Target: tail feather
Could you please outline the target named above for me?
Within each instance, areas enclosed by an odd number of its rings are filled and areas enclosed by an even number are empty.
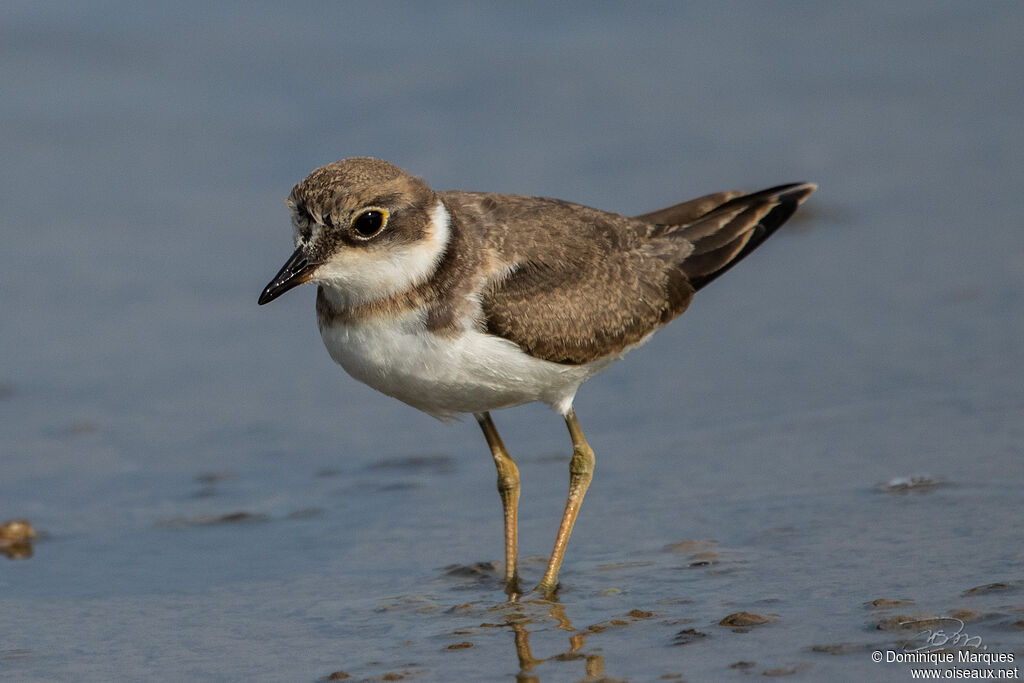
[[[706,219],[680,229],[674,232],[694,244],[694,254],[702,254],[720,249],[737,240],[745,240],[745,236],[774,208],[766,201],[726,209],[720,213],[716,211]]]
[[[688,256],[682,265],[683,272],[691,286],[696,291],[722,273],[740,258],[739,254],[744,250],[749,243],[753,235],[752,231],[747,231],[732,241],[712,250],[699,253],[695,252]]]
[[[796,209],[818,186],[808,183],[796,183],[771,188],[750,194],[732,197],[712,208],[689,223],[666,228],[665,234],[676,234],[694,244],[694,250],[683,262],[680,267],[694,290],[699,290],[727,271],[759,246],[793,215]],[[660,212],[653,212],[644,216],[666,215],[678,207],[671,207]],[[720,193],[722,197],[734,193]]]
[[[745,195],[740,191],[727,191],[707,195],[659,210],[633,217],[645,223],[666,226],[676,226],[687,225],[699,219],[730,200]]]

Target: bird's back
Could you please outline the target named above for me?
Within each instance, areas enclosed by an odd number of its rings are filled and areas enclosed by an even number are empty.
[[[464,192],[440,193],[465,224],[454,228],[478,233],[468,238],[488,245],[494,263],[480,299],[485,330],[516,343],[530,355],[563,364],[580,365],[625,351],[685,311],[694,293],[750,253],[785,222],[800,203],[815,189],[813,185],[793,184],[745,195],[733,192],[718,193],[632,218],[554,199]]]

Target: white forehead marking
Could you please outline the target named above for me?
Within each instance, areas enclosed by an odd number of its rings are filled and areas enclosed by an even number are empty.
[[[370,247],[366,249],[344,248],[315,271],[312,281],[324,286],[332,300],[346,306],[364,303],[390,296],[424,282],[433,274],[450,238],[450,215],[440,199],[431,211],[427,233],[423,239],[411,244],[396,246],[385,249]]]

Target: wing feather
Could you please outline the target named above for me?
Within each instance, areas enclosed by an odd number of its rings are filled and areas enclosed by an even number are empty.
[[[739,261],[770,236],[814,189],[813,185],[795,183],[744,196],[734,192],[718,193],[632,218],[559,201],[504,195],[477,195],[459,192],[462,202],[472,201],[490,233],[499,260],[506,265],[486,286],[480,300],[485,330],[514,342],[533,356],[564,364],[583,364],[620,352],[640,341],[685,311],[695,292]]]

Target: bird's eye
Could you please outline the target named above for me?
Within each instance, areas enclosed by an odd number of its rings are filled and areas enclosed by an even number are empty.
[[[378,234],[383,229],[386,224],[388,215],[387,212],[381,209],[369,209],[361,213],[353,220],[351,228],[353,233],[358,237],[362,239],[368,239]]]
[[[322,218],[322,222],[325,226],[329,228],[333,227],[333,220],[331,214],[325,214]]]

